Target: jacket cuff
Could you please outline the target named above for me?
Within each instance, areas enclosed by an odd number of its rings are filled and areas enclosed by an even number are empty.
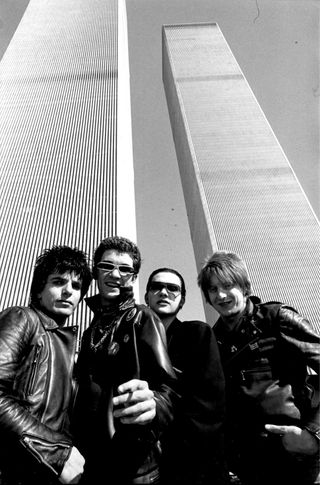
[[[314,436],[319,442],[320,440],[320,430],[319,426],[313,423],[309,423],[308,425],[303,426],[303,429],[307,430],[310,434]]]
[[[60,459],[58,459],[56,467],[55,467],[59,476],[60,476],[63,470],[65,464],[68,460],[70,456],[72,448],[70,445],[69,447],[61,450],[61,454]]]

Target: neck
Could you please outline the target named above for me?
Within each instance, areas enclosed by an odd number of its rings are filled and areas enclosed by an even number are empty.
[[[42,308],[41,306],[34,306],[37,308],[50,318],[55,321],[58,326],[60,327],[64,326],[68,317],[61,315],[52,314],[49,312],[48,312],[46,308]]]
[[[101,298],[100,300],[101,302],[101,306],[106,309],[109,309],[119,304],[119,298],[110,300],[108,300]]]
[[[119,307],[122,300],[118,297],[119,298],[111,299],[112,300],[102,299],[101,297],[101,305],[102,309],[108,311],[116,308]]]
[[[244,314],[244,311],[242,311],[238,313],[237,314],[226,317],[221,316],[221,320],[223,321],[225,331],[228,332],[230,332],[234,330],[240,322],[243,314]]]
[[[55,319],[55,321],[59,327],[61,327],[65,325],[67,318],[63,317],[64,318],[54,317],[56,318],[51,317],[54,321]]]
[[[167,331],[171,323],[175,320],[176,316],[177,315],[172,315],[165,317],[158,315],[162,322],[164,326],[166,331]]]

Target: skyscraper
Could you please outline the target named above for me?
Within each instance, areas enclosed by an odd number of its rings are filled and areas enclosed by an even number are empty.
[[[309,318],[316,327],[320,328],[319,291],[319,223],[287,159],[217,24],[166,25],[163,30],[163,78],[181,177],[196,260],[199,269],[208,255],[215,249],[226,249],[237,252],[246,260],[253,285],[253,290],[265,300],[277,299],[292,305]],[[216,317],[209,313],[208,320]]]
[[[55,244],[65,244],[83,249],[91,257],[94,249],[102,238],[116,233],[136,239],[128,54],[125,0],[48,0],[31,0],[16,32],[0,64],[1,88],[1,225],[0,310],[10,305],[27,303],[33,264],[37,254]],[[83,305],[72,319],[85,327],[90,316]]]

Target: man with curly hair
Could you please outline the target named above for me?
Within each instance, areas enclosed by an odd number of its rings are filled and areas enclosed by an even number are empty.
[[[61,483],[78,483],[83,471],[84,459],[70,437],[68,422],[68,409],[72,396],[72,377],[77,335],[77,327],[65,327],[65,323],[87,291],[92,279],[86,256],[82,251],[65,246],[56,246],[45,251],[37,258],[32,281],[29,307],[15,306],[2,311],[0,315],[0,411],[1,451],[0,463],[2,484],[8,485],[37,485]]]

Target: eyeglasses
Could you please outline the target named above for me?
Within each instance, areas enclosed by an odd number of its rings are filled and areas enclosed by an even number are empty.
[[[156,295],[157,294],[163,289],[166,289],[168,295],[173,295],[171,296],[177,297],[181,292],[181,288],[179,285],[171,283],[153,282],[150,285],[149,290]]]
[[[131,266],[125,265],[118,265],[108,262],[100,262],[95,266],[100,270],[108,273],[114,271],[114,268],[118,270],[121,276],[127,276],[132,275],[136,272],[135,271]]]

